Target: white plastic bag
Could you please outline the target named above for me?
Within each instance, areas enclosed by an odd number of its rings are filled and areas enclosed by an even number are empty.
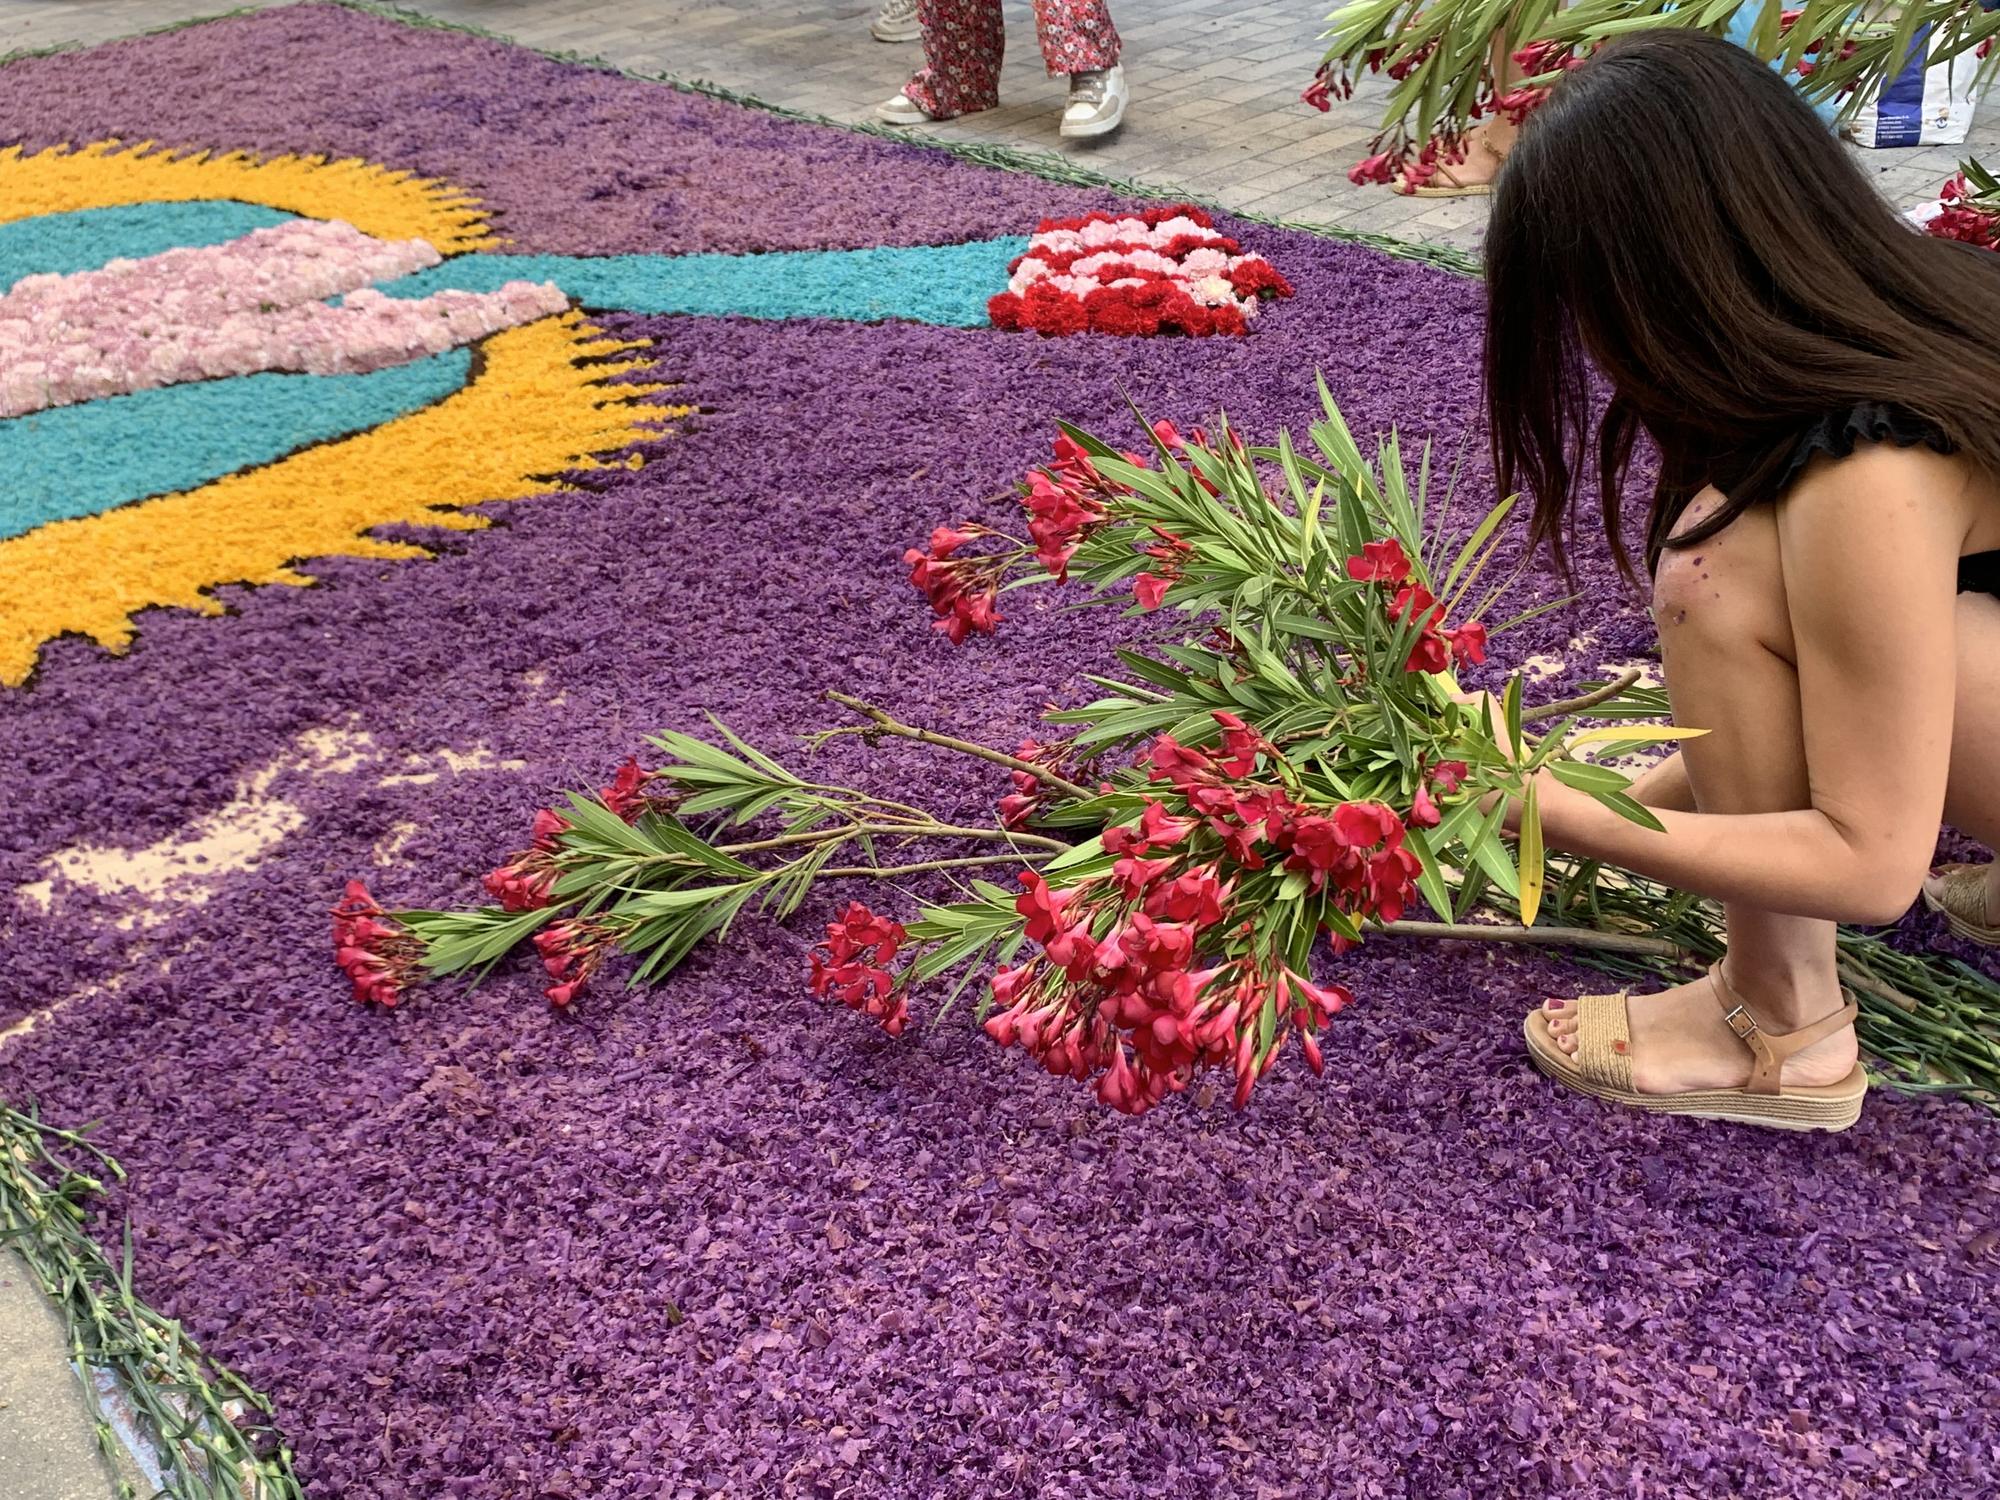
[[[1978,65],[1969,52],[1926,68],[1930,28],[1917,31],[1904,67],[1884,88],[1879,96],[1864,103],[1848,127],[1855,142],[1863,147],[1898,147],[1963,143],[1972,123]]]

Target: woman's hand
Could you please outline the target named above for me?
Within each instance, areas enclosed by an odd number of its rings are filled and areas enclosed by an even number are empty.
[[[1468,709],[1476,722],[1483,722],[1491,725],[1494,738],[1504,755],[1511,760],[1517,758],[1517,750],[1512,741],[1502,703],[1490,693],[1483,690],[1475,693],[1455,692],[1451,695],[1455,702]]]
[[[1510,763],[1519,759],[1519,752],[1512,739],[1501,702],[1488,692],[1482,691],[1476,693],[1454,692],[1453,699],[1470,712],[1475,722],[1491,726],[1493,738],[1501,753]],[[1523,804],[1519,797],[1511,797],[1503,826],[1507,832],[1516,832]],[[1480,803],[1481,813],[1488,813],[1504,793],[1496,791],[1485,794]]]

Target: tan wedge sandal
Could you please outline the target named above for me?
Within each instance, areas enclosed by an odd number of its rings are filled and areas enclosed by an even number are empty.
[[[1421,185],[1412,183],[1407,175],[1398,183],[1396,190],[1400,195],[1427,198],[1454,198],[1476,196],[1490,196],[1493,191],[1493,181],[1468,182],[1461,180],[1451,168],[1465,164],[1461,161],[1456,163],[1438,163],[1433,178]],[[1475,144],[1474,149],[1503,163],[1506,155],[1482,140]]]
[[[1647,1112],[1719,1119],[1783,1130],[1845,1130],[1858,1120],[1867,1085],[1865,1073],[1858,1063],[1847,1078],[1833,1085],[1781,1089],[1779,1082],[1784,1060],[1856,1021],[1857,1009],[1851,998],[1835,1013],[1791,1033],[1767,1032],[1715,965],[1709,975],[1731,1031],[1754,1053],[1755,1061],[1749,1085],[1739,1088],[1648,1095],[1633,1088],[1626,993],[1581,997],[1574,1057],[1559,1048],[1542,1009],[1527,1016],[1524,1031],[1533,1061],[1544,1074],[1573,1091]]]
[[[1986,865],[1956,864],[1939,870],[1923,883],[1923,898],[1929,909],[1944,915],[1953,934],[1963,940],[2000,948],[2000,928],[1987,920],[1986,884],[1990,867]]]

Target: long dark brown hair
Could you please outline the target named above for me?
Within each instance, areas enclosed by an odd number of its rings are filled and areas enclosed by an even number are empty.
[[[1650,568],[1690,498],[1713,482],[1730,502],[1674,540],[1677,547],[1714,535],[1749,506],[1773,497],[1804,426],[1868,401],[1892,404],[1930,424],[1976,461],[2000,474],[2000,255],[1916,233],[1885,203],[1835,136],[1767,65],[1730,42],[1702,34],[1659,30],[1618,40],[1562,80],[1527,125],[1497,181],[1487,243],[1486,395],[1499,491],[1533,496],[1533,534],[1565,565],[1565,524],[1590,442],[1594,366],[1611,388],[1593,442],[1606,533],[1621,569],[1632,571],[1621,533],[1620,497],[1638,438],[1650,436],[1662,460],[1646,535]]]

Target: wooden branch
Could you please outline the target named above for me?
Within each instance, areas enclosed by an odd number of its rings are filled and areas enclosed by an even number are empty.
[[[1513,924],[1453,923],[1406,920],[1389,924],[1383,929],[1388,935],[1451,941],[1480,941],[1530,946],[1571,947],[1654,956],[1691,964],[1699,961],[1695,953],[1669,940],[1636,934],[1604,932],[1585,928],[1549,926],[1525,927]]]
[[[878,727],[878,732],[950,750],[1022,772],[1079,800],[1090,800],[1095,794],[1035,763],[979,744],[901,723],[883,710],[837,690],[829,690],[825,697],[870,720]]]
[[[1523,725],[1546,722],[1584,711],[1618,696],[1637,684],[1643,674],[1637,669],[1629,669],[1610,682],[1594,690],[1566,700],[1560,700],[1528,710],[1521,715]]]

